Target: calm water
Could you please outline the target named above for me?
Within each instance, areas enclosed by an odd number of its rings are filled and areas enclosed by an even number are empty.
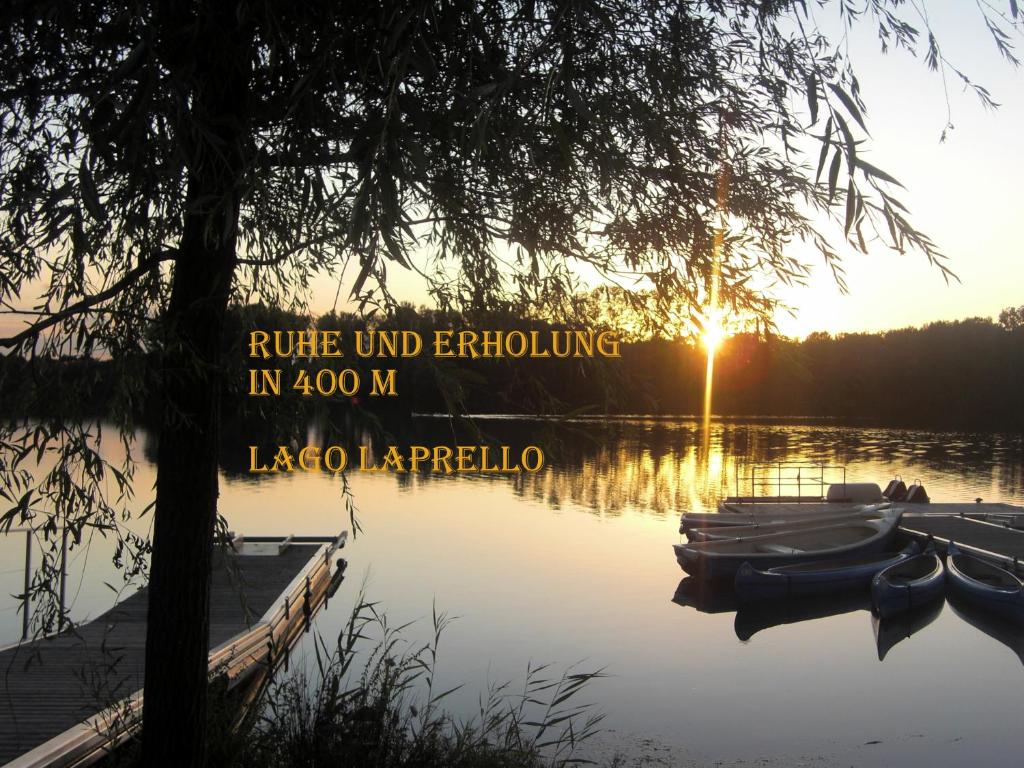
[[[672,554],[681,510],[712,510],[723,495],[748,488],[752,463],[806,462],[846,465],[848,480],[884,483],[895,473],[923,480],[934,501],[988,500],[1024,504],[1024,440],[1018,435],[976,435],[793,425],[715,424],[706,445],[697,423],[634,419],[605,424],[583,423],[555,431],[548,468],[525,478],[351,476],[363,532],[348,545],[349,577],[316,626],[328,638],[337,634],[364,577],[368,596],[382,604],[392,624],[416,620],[406,634],[414,642],[429,637],[432,603],[457,618],[442,641],[438,685],[466,683],[448,705],[459,714],[471,715],[488,683],[521,679],[528,662],[603,668],[612,676],[594,683],[586,695],[608,713],[607,733],[591,747],[597,758],[619,751],[644,764],[727,763],[767,758],[770,765],[977,765],[1007,765],[1024,751],[1021,710],[1024,699],[1024,640],[1004,627],[965,621],[947,604],[938,615],[920,617],[917,627],[875,625],[864,601],[800,604],[772,613],[739,613],[715,602],[696,610]],[[222,475],[222,511],[234,530],[250,534],[332,534],[348,527],[337,481],[325,475],[286,475],[256,480],[233,470]],[[71,571],[76,619],[96,614],[112,600],[103,542],[97,542],[86,569],[80,555]],[[21,542],[2,541],[2,593],[20,591]],[[520,442],[547,425],[504,418],[485,422],[486,430],[510,443]],[[136,484],[141,509],[152,487],[153,470],[143,449]],[[4,642],[16,639],[20,623],[10,599],[0,607]],[[443,422],[425,419],[417,423],[423,442],[444,440]]]

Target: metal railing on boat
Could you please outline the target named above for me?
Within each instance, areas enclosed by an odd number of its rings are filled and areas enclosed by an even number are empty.
[[[806,463],[763,462],[749,464],[743,471],[737,470],[735,477],[735,496],[725,499],[729,503],[750,503],[780,501],[797,503],[822,501],[830,485],[838,485],[845,489],[847,482],[846,466]],[[750,494],[741,494],[741,482],[745,484],[749,480]],[[805,495],[804,488],[817,492],[813,495]],[[796,495],[784,493],[796,489]],[[760,489],[769,493],[759,493]]]

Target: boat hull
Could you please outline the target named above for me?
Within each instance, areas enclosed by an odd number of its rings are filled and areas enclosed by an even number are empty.
[[[677,561],[684,571],[694,577],[707,580],[734,580],[739,568],[746,562],[761,570],[825,559],[856,557],[884,552],[890,545],[895,535],[897,519],[893,517],[882,520],[859,521],[855,524],[839,525],[722,541],[712,541],[673,545]]]
[[[878,573],[872,581],[872,603],[875,614],[883,619],[894,617],[931,603],[944,595],[946,574],[942,561],[934,551],[929,551],[890,566]]]
[[[690,529],[686,534],[690,541],[703,541],[724,540],[738,537],[766,535],[779,532],[800,530],[888,517],[897,513],[886,509],[817,517],[754,523],[743,526],[710,527]]]
[[[1019,624],[1024,624],[1024,582],[1009,572],[983,560],[964,553],[951,543],[949,547],[947,559],[950,589],[963,600]],[[1003,586],[995,586],[981,577],[991,575],[993,581],[999,579]]]
[[[688,535],[692,531],[701,531],[769,524],[781,522],[803,522],[816,519],[837,518],[893,508],[891,503],[867,504],[829,503],[820,502],[803,505],[790,504],[780,505],[773,504],[723,505],[721,511],[712,513],[688,512],[680,517],[679,533]]]
[[[809,562],[805,564],[762,570],[757,569],[749,563],[744,563],[737,572],[734,584],[737,598],[744,602],[752,602],[831,593],[868,588],[876,574],[889,567],[920,553],[920,548],[915,542],[900,552],[889,554],[874,554],[861,557]]]

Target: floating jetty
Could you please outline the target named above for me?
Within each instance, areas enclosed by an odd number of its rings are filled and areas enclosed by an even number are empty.
[[[1024,564],[1024,530],[1015,526],[1024,525],[1024,508],[1006,504],[970,503],[932,503],[927,506],[927,512],[907,510],[901,518],[901,531],[922,541],[930,535],[943,553],[953,540],[960,549],[996,562],[1002,566],[1016,568],[1016,563]]]
[[[902,512],[900,532],[923,543],[930,535],[942,553],[952,540],[965,551],[991,560],[1003,566],[1013,566],[1014,558],[1024,568],[1024,508],[1002,503],[955,503],[933,502],[925,504],[909,504],[894,502],[890,508]],[[863,506],[823,501],[783,502],[776,503],[762,497],[754,502],[739,504],[733,502],[723,503],[721,515],[741,514],[755,521],[759,517],[767,519],[780,515],[812,519],[817,516],[830,516],[846,512],[852,513]]]
[[[750,488],[722,500],[716,512],[683,513],[679,533],[686,535],[690,543],[674,545],[676,558],[689,575],[679,583],[672,601],[705,613],[736,612],[734,626],[737,638],[745,642],[764,627],[817,619],[858,610],[871,611],[880,662],[893,646],[936,620],[947,598],[955,613],[965,621],[1009,647],[1024,661],[1024,635],[1019,631],[1024,608],[1024,508],[1004,503],[959,503],[931,502],[920,480],[908,486],[897,476],[884,491],[875,483],[849,483],[841,467],[834,482],[827,479],[829,466],[771,464],[774,475],[762,470],[749,473]],[[900,597],[887,607],[911,609],[883,619],[877,613],[892,614],[877,602],[885,572],[872,575],[875,606],[863,587],[853,588],[854,576],[878,560],[874,558],[835,558],[824,547],[816,549],[821,561],[800,567],[800,559],[809,554],[800,537],[817,532],[824,534],[845,524],[851,526],[884,514],[900,516],[892,549],[930,541],[939,553],[965,552],[975,557],[965,559],[966,587],[945,589],[954,555],[943,561],[932,552],[929,570],[892,575],[886,580],[899,590],[890,593]],[[748,561],[730,586],[703,577],[693,562],[711,543],[751,552],[750,560],[777,556],[787,564],[760,572]],[[793,581],[812,583],[821,594],[797,597]],[[772,573],[782,577],[769,589]],[[794,476],[797,494],[787,490]],[[916,593],[907,587],[918,582]]]
[[[1012,565],[1015,558],[1024,567],[1024,508],[1008,504],[988,504],[979,502],[959,504],[940,502],[925,504],[906,504],[896,501],[891,507],[902,511],[899,528],[905,535],[924,543],[931,536],[940,552],[944,552],[951,541],[963,550],[1006,566]],[[858,510],[856,505],[827,502],[788,502],[774,503],[763,499],[747,504],[722,504],[722,514],[741,513],[755,520],[759,516],[767,518],[777,515],[804,515],[811,519],[816,515],[834,515]]]
[[[0,673],[3,677],[3,695],[0,699],[0,764],[12,768],[88,766],[132,735],[141,726],[148,593],[143,588],[91,621],[49,637],[22,642],[0,650]],[[217,551],[210,594],[210,679],[229,691],[245,691],[244,685],[273,671],[287,656],[342,580],[346,562],[336,553],[346,543],[347,531],[336,537],[235,537],[233,550]],[[242,707],[253,699],[241,694]]]
[[[930,502],[920,487],[922,502],[885,497],[878,486],[872,483],[848,483],[846,467],[829,465],[772,463],[752,465],[743,475],[737,473],[735,492],[719,504],[719,513],[750,523],[772,519],[794,520],[854,513],[871,504],[887,502],[890,508],[903,513],[899,529],[903,535],[924,542],[930,535],[941,553],[952,540],[966,552],[988,559],[999,565],[1020,570],[1024,565],[1024,507],[1001,503],[966,502],[962,503]],[[715,515],[691,514],[692,525]]]

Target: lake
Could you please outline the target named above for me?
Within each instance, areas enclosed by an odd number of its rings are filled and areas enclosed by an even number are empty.
[[[484,430],[507,443],[537,442],[552,447],[542,473],[514,477],[351,475],[351,489],[363,531],[347,545],[348,578],[315,627],[330,642],[341,628],[360,586],[387,612],[391,625],[414,621],[404,634],[414,645],[430,637],[432,606],[456,618],[441,642],[438,686],[465,684],[447,703],[456,714],[470,716],[489,683],[521,680],[529,662],[605,670],[609,677],[593,682],[583,697],[606,711],[605,731],[585,753],[603,760],[620,751],[629,765],[737,764],[764,758],[764,765],[991,765],[1008,763],[1024,750],[1021,718],[1024,640],[981,630],[948,607],[921,627],[875,626],[866,602],[842,601],[750,614],[714,604],[697,610],[679,589],[683,576],[672,554],[682,510],[712,511],[723,496],[749,488],[751,464],[809,463],[845,466],[847,480],[885,483],[897,472],[908,482],[920,477],[934,501],[994,500],[1024,505],[1024,439],[1019,435],[961,434],[812,424],[714,423],[706,437],[696,421],[635,418],[578,421],[567,425],[505,417],[480,420]],[[221,509],[233,530],[249,534],[334,534],[349,527],[338,479],[322,473],[251,477],[233,466],[222,473]],[[97,614],[113,600],[107,544],[97,540],[87,566],[80,549],[72,561],[69,591],[76,621]],[[23,538],[1,541],[3,595],[20,591]],[[154,477],[147,437],[139,434],[138,508],[148,501]],[[14,602],[0,603],[1,642],[16,640],[21,625]],[[414,424],[422,445],[445,440],[446,421],[423,417]]]

